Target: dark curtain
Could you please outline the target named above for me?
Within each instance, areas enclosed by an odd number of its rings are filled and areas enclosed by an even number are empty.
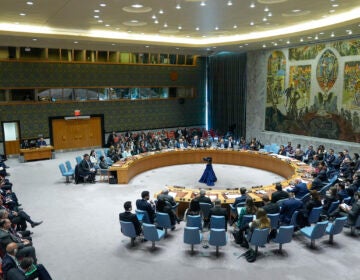
[[[208,119],[209,129],[213,129],[224,135],[230,130],[233,130],[235,137],[238,138],[242,136],[246,137],[246,65],[247,59],[246,54],[228,54],[224,55],[217,55],[208,57]]]

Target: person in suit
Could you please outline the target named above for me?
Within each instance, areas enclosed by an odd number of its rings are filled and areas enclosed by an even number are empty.
[[[235,142],[232,137],[233,136],[229,136],[227,141],[225,143],[225,148],[228,149],[234,149]]]
[[[4,219],[0,220],[0,246],[5,253],[7,245],[13,242],[17,243],[18,249],[16,255],[17,258],[30,257],[32,257],[36,263],[37,259],[36,256],[35,249],[32,245],[32,243],[28,240],[20,238],[12,234],[9,230],[11,226],[11,223],[9,219]]]
[[[312,145],[309,145],[307,150],[305,151],[303,159],[304,162],[309,164],[313,161],[314,157],[315,153],[316,154],[315,150],[314,150]]]
[[[194,135],[194,136],[191,142],[191,147],[196,148],[200,147],[200,142],[197,135]]]
[[[340,216],[347,216],[348,218],[347,223],[350,227],[351,226],[355,225],[356,221],[360,214],[360,193],[359,191],[354,194],[354,201],[351,206],[346,206],[343,204],[340,205]]]
[[[186,149],[188,146],[187,142],[186,141],[185,142],[183,138],[179,138],[179,140],[176,144],[176,148],[181,149]]]
[[[285,191],[283,191],[281,183],[276,183],[275,186],[276,190],[271,196],[271,202],[274,203],[275,203],[280,200],[284,199],[289,198],[289,193]]]
[[[43,137],[39,137],[39,140],[38,138],[36,146],[39,147],[47,146],[47,144],[45,140],[44,141]]]
[[[132,222],[134,226],[136,234],[139,235],[141,234],[142,230],[141,224],[140,223],[136,215],[131,212],[132,210],[132,206],[131,201],[126,201],[124,204],[124,208],[125,212],[120,213],[119,216],[119,220],[122,221],[128,222]]]
[[[263,200],[264,206],[262,207],[268,215],[269,214],[275,214],[280,213],[280,209],[279,205],[275,202],[275,203],[270,201],[269,196],[266,194],[264,194],[262,198]]]
[[[161,213],[165,213],[169,215],[170,220],[172,228],[170,229],[173,230],[175,229],[176,217],[172,209],[169,205],[166,204],[165,200],[161,199],[158,199],[156,205],[156,211]]]
[[[221,203],[220,199],[216,199],[214,202],[214,207],[211,208],[209,212],[209,218],[211,221],[211,216],[223,216],[225,219],[225,229],[227,232],[227,222],[228,218],[227,211],[226,209],[221,207]],[[211,223],[210,226],[211,228]]]
[[[161,199],[165,201],[165,202],[169,204],[170,205],[167,205],[171,207],[176,205],[176,203],[174,199],[170,194],[169,196],[169,191],[166,187],[158,196],[157,199]],[[176,213],[173,209],[172,211],[175,216],[175,218],[178,224],[181,220],[177,217]]]
[[[95,177],[96,171],[92,163],[91,163],[89,154],[84,154],[83,159],[80,163],[79,166],[79,172],[81,176],[88,176],[88,182],[95,183]]]
[[[282,224],[286,224],[288,225],[290,223],[293,213],[297,210],[301,209],[303,206],[303,202],[295,198],[295,194],[292,192],[288,195],[290,196],[288,200],[285,200],[282,204],[282,206],[280,212],[280,221]]]
[[[241,187],[243,188],[240,188],[240,192],[241,196],[237,197],[232,205],[234,207],[238,206],[236,205],[240,203],[245,203],[245,202],[247,198],[248,197],[246,193],[247,189],[245,187]]]
[[[149,191],[144,191],[141,193],[141,197],[143,198],[137,200],[136,203],[136,205],[137,209],[142,210],[147,212],[149,217],[150,223],[154,224],[155,214],[155,206],[153,202],[150,200],[149,202],[150,196],[150,195]]]
[[[294,193],[296,198],[299,199],[300,199],[306,195],[309,191],[307,187],[306,183],[302,182],[303,181],[299,178],[296,178],[295,180],[294,187],[290,190],[288,191]]]

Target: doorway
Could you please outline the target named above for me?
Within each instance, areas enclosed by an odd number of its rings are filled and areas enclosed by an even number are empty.
[[[4,141],[4,154],[7,155],[18,155],[20,152],[20,138],[21,140],[20,131],[20,122],[18,121],[5,121],[7,122],[2,122],[2,126]]]

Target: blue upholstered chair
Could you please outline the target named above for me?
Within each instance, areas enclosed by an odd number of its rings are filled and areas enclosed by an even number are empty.
[[[167,235],[167,229],[170,229],[174,227],[171,223],[170,217],[168,213],[164,213],[158,212],[156,214],[156,222],[157,226],[163,228],[165,231],[165,238]]]
[[[255,255],[257,256],[259,246],[265,246],[268,240],[269,230],[268,228],[262,229],[255,228],[250,237],[249,242],[249,244],[255,246]]]
[[[305,227],[301,229],[300,230],[300,231],[303,235],[311,240],[311,242],[310,247],[313,248],[315,247],[315,240],[318,239],[319,239],[324,236],[328,222],[329,221],[324,221],[322,222],[318,222],[313,226]]]
[[[281,253],[282,253],[282,244],[289,243],[291,242],[294,231],[294,226],[290,225],[291,226],[283,226],[279,227],[278,231],[276,236],[272,241],[279,244],[279,248],[278,252]]]
[[[61,172],[62,176],[66,177],[66,183],[70,183],[70,177],[73,177],[74,175],[74,170],[73,172],[67,171],[64,164],[62,162],[60,165],[59,163],[59,168]]]
[[[141,222],[150,224],[150,219],[148,214],[147,211],[143,211],[143,210],[136,209],[135,212],[138,217],[139,221],[141,221]],[[142,219],[139,219],[139,217],[141,217],[142,215]]]
[[[311,211],[308,217],[308,220],[309,224],[317,223],[319,220],[320,216],[322,212],[323,207],[321,206],[319,207],[314,207]]]
[[[123,234],[131,239],[131,246],[134,246],[136,237],[137,236],[136,233],[135,228],[133,223],[131,222],[120,221],[121,231]]]
[[[200,230],[202,230],[202,220],[200,215],[188,215],[187,217],[186,226],[189,227],[196,227]]]
[[[271,229],[277,229],[279,226],[280,213],[275,213],[277,214],[267,214],[267,217],[270,219]]]
[[[225,229],[221,229],[211,228],[210,230],[209,241],[209,245],[216,246],[216,254],[218,257],[219,253],[219,248],[220,246],[224,246],[227,244],[227,240],[226,233]]]
[[[344,226],[347,220],[347,217],[339,217],[334,220],[334,222],[328,224],[326,228],[326,234],[330,235],[329,236],[329,243],[333,243],[333,236],[342,232]]]
[[[187,244],[191,245],[191,253],[195,252],[194,251],[194,245],[200,244],[202,240],[202,235],[198,227],[190,227],[186,226],[184,229],[184,235],[183,239],[185,244]]]
[[[242,218],[241,224],[240,224],[239,228],[241,228],[245,226],[247,224],[253,221],[254,216],[252,215],[244,215]]]
[[[289,225],[291,225],[295,227],[299,226],[298,225],[297,222],[297,218],[299,211],[294,211],[294,212],[293,214]]]
[[[345,198],[344,198],[342,202],[348,205],[352,205],[351,204],[352,197],[347,197]]]
[[[328,216],[329,215],[339,207],[340,203],[340,201],[338,200],[333,202],[332,202],[327,212]]]
[[[145,239],[152,242],[152,247],[150,248],[154,249],[155,247],[155,243],[156,241],[160,241],[165,235],[165,231],[163,230],[157,229],[155,225],[151,224],[143,223],[143,229],[144,239]]]
[[[67,171],[70,172],[71,172],[75,173],[75,169],[73,168],[72,167],[70,161],[66,161],[65,163]]]
[[[81,156],[77,156],[76,159],[76,163],[79,164],[81,163],[82,159],[82,157]]]
[[[210,221],[210,228],[223,229],[227,228],[226,227],[225,221],[225,217],[223,216],[217,216],[213,215],[215,216],[211,216]]]

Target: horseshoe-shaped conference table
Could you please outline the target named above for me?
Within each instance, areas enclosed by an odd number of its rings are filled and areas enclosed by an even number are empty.
[[[188,149],[184,150],[176,149],[174,150],[165,150],[157,152],[150,152],[134,156],[124,162],[120,161],[113,164],[109,170],[111,175],[117,178],[117,184],[126,184],[135,176],[145,171],[161,167],[183,164],[198,163],[203,163],[203,157],[212,157],[213,164],[223,164],[236,165],[250,167],[271,172],[280,175],[286,179],[280,183],[285,187],[288,186],[290,181],[300,177],[310,185],[312,168],[302,162],[293,159],[272,154],[252,151],[243,151],[212,149]],[[216,185],[211,188],[203,188],[207,190],[207,195],[213,200],[217,198],[221,200],[222,204],[231,204],[240,194],[239,187],[246,187],[248,190],[248,195],[252,197],[256,203],[262,202],[262,195],[266,193],[270,198],[276,187],[272,184],[265,186],[235,186],[231,189],[216,189]],[[183,212],[187,208],[190,201],[199,193],[199,189],[185,188],[181,186],[168,186],[170,193],[179,204],[179,212]],[[163,185],[158,187],[163,190]]]

